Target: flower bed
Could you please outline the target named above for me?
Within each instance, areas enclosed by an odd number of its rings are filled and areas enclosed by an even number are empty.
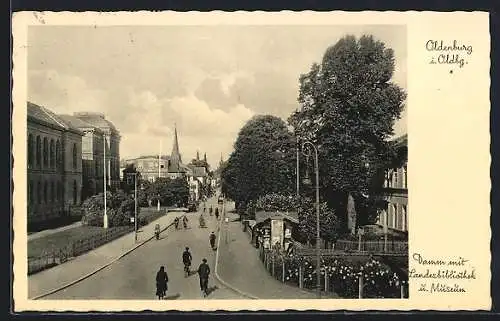
[[[321,291],[332,292],[344,298],[358,298],[359,294],[359,281],[361,278],[363,285],[362,298],[401,298],[402,294],[401,289],[407,287],[407,276],[401,276],[394,272],[387,266],[379,261],[372,258],[362,257],[353,258],[325,257],[321,263]],[[267,264],[269,272],[277,279],[281,280],[288,284],[296,286],[300,286],[300,279],[302,275],[302,284],[303,288],[312,290],[316,288],[317,279],[316,270],[316,259],[312,257],[288,256],[274,255],[270,251],[267,255],[267,260],[272,263]],[[405,290],[402,295],[406,297]],[[274,270],[272,267],[274,260]],[[283,268],[285,273],[283,278]]]

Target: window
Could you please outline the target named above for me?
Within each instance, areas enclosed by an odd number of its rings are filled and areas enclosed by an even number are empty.
[[[37,198],[38,204],[41,204],[42,198],[42,190],[41,183],[39,180],[37,183]]]
[[[392,187],[394,188],[398,188],[398,170],[396,169],[393,170],[392,183]]]
[[[27,149],[28,147],[28,168],[32,168],[34,161],[34,143],[32,134],[29,134],[28,139],[28,144]]]
[[[401,210],[401,216],[402,226],[402,230],[405,231],[407,230],[407,210],[406,205],[402,205]]]
[[[51,139],[50,144],[49,151],[50,149],[50,168],[53,169],[55,168],[55,150],[54,141],[55,140]]]
[[[55,151],[56,163],[56,170],[62,169],[61,168],[61,161],[62,163],[61,150],[60,141],[58,140],[57,139]]]
[[[405,165],[402,170],[403,170],[403,178],[402,176],[403,180],[403,188],[407,189],[407,166]]]
[[[76,204],[77,204],[78,193],[77,188],[77,184],[76,180],[74,180],[73,185],[73,203]]]
[[[33,195],[34,197],[33,192],[33,181],[30,180],[29,182],[28,189],[28,201],[30,205],[34,203],[33,200],[34,202]]]
[[[43,165],[44,167],[48,167],[48,141],[46,137],[44,137],[43,142]]]
[[[43,198],[45,205],[47,202],[48,186],[48,185],[47,181],[44,182]]]
[[[50,192],[51,198],[51,202],[54,203],[55,199],[55,193],[54,182],[52,181],[50,185]]]
[[[75,143],[74,142],[72,151],[73,157],[73,169],[76,170],[77,168],[77,144]]]
[[[36,139],[36,163],[37,167],[40,167],[41,165],[42,149],[41,144],[41,140],[40,136],[37,136]]]

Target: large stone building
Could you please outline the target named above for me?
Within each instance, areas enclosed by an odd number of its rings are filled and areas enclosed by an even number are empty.
[[[72,205],[79,205],[81,201],[82,175],[82,132],[68,123],[46,108],[32,103],[28,101],[27,106],[27,164],[28,226],[41,224],[68,216]]]
[[[101,191],[99,186],[103,186],[104,182],[98,180],[100,177],[104,177],[104,171],[103,167],[104,157],[104,147],[100,147],[103,139],[105,142],[105,150],[107,185],[115,189],[120,189],[120,151],[119,147],[121,138],[119,132],[114,125],[110,121],[106,120],[104,114],[91,112],[79,112],[72,115],[85,123],[89,124],[100,131],[93,130],[91,136],[89,132],[90,128],[86,128],[86,133],[88,133],[85,146],[87,157],[90,153],[94,153],[96,160],[93,164],[96,178],[96,191]]]
[[[398,163],[394,168],[387,169],[385,173],[384,189],[386,194],[387,208],[382,210],[378,218],[377,224],[383,227],[385,226],[389,229],[398,232],[408,232],[408,193],[407,170],[407,159],[408,155],[407,142],[407,135],[404,135],[394,140],[396,146]]]
[[[82,131],[84,135],[82,138],[82,199],[84,200],[93,195],[103,192],[104,188],[104,132],[99,128],[72,115],[59,115],[63,120]]]

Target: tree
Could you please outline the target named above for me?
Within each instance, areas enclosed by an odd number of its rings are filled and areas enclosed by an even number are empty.
[[[135,216],[135,202],[133,198],[122,191],[117,192],[107,192],[106,197],[107,199],[106,210],[108,217],[108,221],[109,227],[126,226],[130,224],[130,218]],[[104,214],[104,193],[100,193],[89,198],[83,202],[82,207],[84,211],[84,214],[82,218],[82,223],[85,225],[98,226],[103,226]],[[137,208],[139,214],[141,208]]]
[[[159,178],[153,183],[149,184],[146,188],[146,192],[148,200],[151,200],[151,203],[156,204],[159,198],[161,204],[165,206],[171,206],[176,204],[179,206],[184,206],[187,204],[189,196],[189,188],[187,182],[184,178],[178,178],[174,179],[166,178]]]
[[[386,166],[392,152],[388,141],[392,134],[395,121],[400,117],[406,95],[402,89],[391,81],[395,67],[393,50],[371,36],[362,36],[359,40],[352,36],[346,36],[327,49],[320,64],[313,64],[309,73],[300,76],[300,90],[298,99],[302,109],[292,114],[289,121],[299,136],[310,140],[317,145],[319,155],[320,177],[323,197],[338,214],[345,229],[347,221],[347,196],[351,193],[356,200],[366,196],[376,198],[381,186],[374,185],[374,180],[382,168]],[[360,216],[358,223],[367,220]]]
[[[290,192],[293,188],[295,164],[293,150],[294,144],[292,136],[288,130],[285,122],[278,117],[267,115],[258,115],[249,120],[241,129],[234,145],[234,150],[221,172],[222,188],[225,195],[234,200],[238,208],[245,207],[248,202],[268,193],[279,192],[285,193]]]
[[[135,164],[127,164],[125,168],[124,168],[122,172],[123,174],[123,178],[121,184],[121,189],[125,191],[127,193],[134,191],[135,185],[134,179],[138,179],[138,185],[141,178],[140,172],[136,170]],[[134,177],[136,174],[136,178]]]

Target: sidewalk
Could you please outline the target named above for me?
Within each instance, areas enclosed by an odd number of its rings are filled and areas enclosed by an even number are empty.
[[[28,277],[28,298],[32,298],[48,292],[74,281],[92,272],[119,257],[124,253],[138,245],[154,235],[154,228],[156,224],[160,224],[162,229],[169,225],[179,213],[168,212],[167,214],[145,226],[139,230],[137,243],[134,242],[134,232],[130,233],[100,247],[79,256],[65,263],[29,276]],[[168,235],[170,229],[162,233]]]
[[[218,273],[221,279],[235,288],[245,293],[261,299],[311,299],[316,298],[315,294],[280,282],[272,277],[266,270],[263,264],[259,259],[257,249],[251,245],[249,235],[242,231],[241,222],[237,221],[231,222],[239,217],[237,214],[227,213],[225,216],[229,218],[228,235],[228,243],[226,245],[224,231],[226,227],[222,224],[221,229],[222,231],[219,252]]]

